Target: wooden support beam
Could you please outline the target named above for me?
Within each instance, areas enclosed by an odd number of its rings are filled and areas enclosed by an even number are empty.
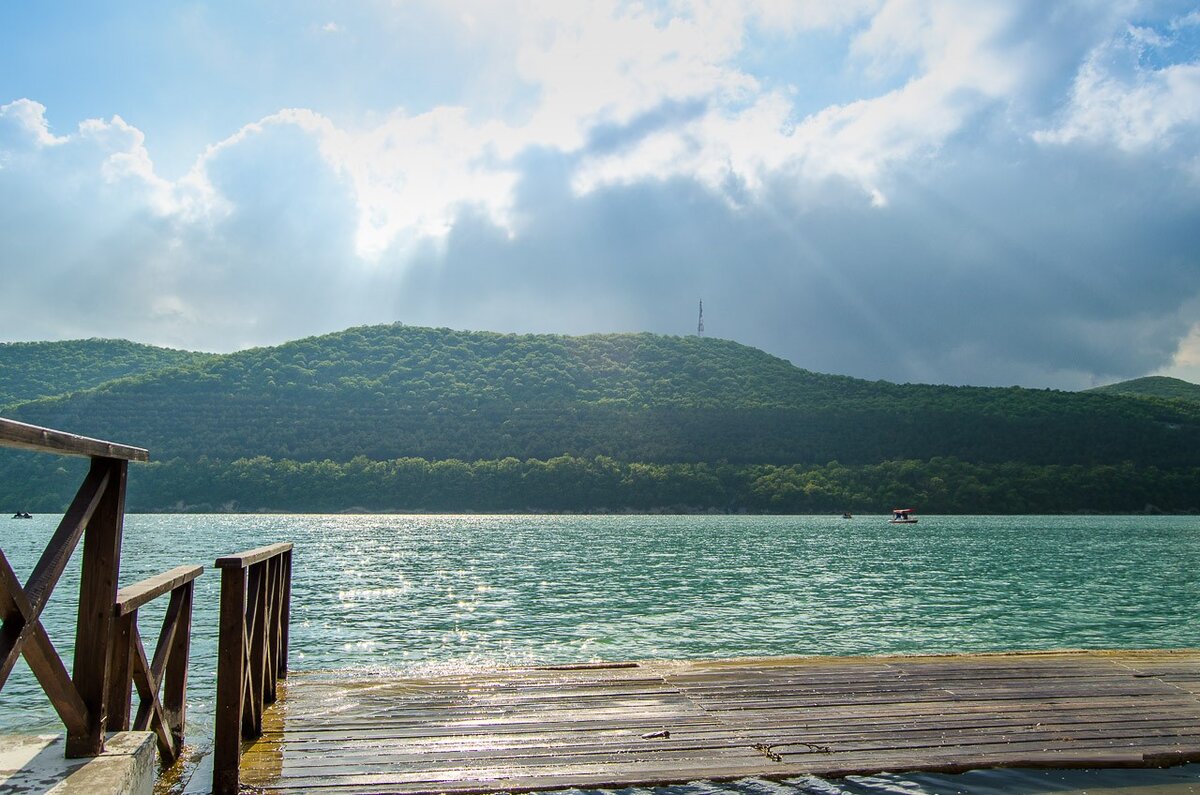
[[[108,485],[110,474],[110,468],[91,467],[85,478],[47,545],[24,588],[39,615],[57,583],[96,509]]]
[[[132,646],[134,654],[132,670],[134,684],[139,694],[140,702],[138,713],[132,728],[137,731],[152,731],[156,736],[160,754],[165,760],[174,760],[178,754],[172,735],[168,728],[158,697],[159,682],[155,675],[152,665],[147,659],[143,645],[135,626],[133,630],[133,642]]]
[[[109,665],[113,615],[118,583],[128,461],[120,459],[92,458],[92,469],[107,473],[107,485],[84,534],[75,653],[72,680],[89,713],[86,732],[68,733],[65,751],[68,758],[97,755],[103,751],[109,689]]]
[[[239,791],[239,769],[245,687],[246,653],[246,569],[239,567],[223,567],[220,603],[215,735],[213,752],[214,762],[213,792],[217,795],[236,795]]]
[[[23,654],[36,678],[69,731],[85,732],[88,724],[88,709],[80,697],[65,667],[4,555],[0,551],[0,610],[4,615],[4,622],[0,630],[0,648],[4,655],[0,663],[0,688],[15,664],[17,656]]]
[[[144,449],[105,441],[23,423],[0,417],[0,446],[66,455],[145,462],[149,460],[148,451]]]
[[[172,604],[177,597],[179,601],[177,625],[171,644],[164,672],[162,706],[164,716],[178,748],[182,746],[186,721],[186,694],[194,589],[193,581],[177,587],[172,594]]]

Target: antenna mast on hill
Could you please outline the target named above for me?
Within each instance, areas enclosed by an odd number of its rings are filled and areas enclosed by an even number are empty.
[[[697,336],[704,336],[703,306],[702,299],[699,304],[699,313],[697,329]]]

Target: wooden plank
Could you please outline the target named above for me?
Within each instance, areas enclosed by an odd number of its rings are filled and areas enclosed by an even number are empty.
[[[214,761],[213,791],[219,795],[236,795],[239,791],[239,766],[243,701],[245,681],[245,645],[246,570],[240,566],[223,569],[219,613],[219,633],[215,727],[213,755]]]
[[[782,736],[754,737],[726,735],[712,737],[644,741],[641,746],[631,747],[629,735],[590,742],[564,742],[557,738],[532,740],[520,743],[495,744],[482,737],[466,743],[429,745],[418,742],[331,742],[297,747],[291,744],[282,749],[269,744],[254,745],[244,753],[243,760],[251,766],[275,756],[286,756],[289,768],[331,766],[358,769],[362,763],[397,765],[415,763],[448,763],[468,758],[476,764],[499,760],[532,762],[569,757],[620,759],[658,757],[680,753],[701,753],[707,758],[724,753],[730,749],[766,748],[785,756],[791,753],[812,753],[828,747],[831,754],[843,754],[851,750],[830,737],[812,736],[804,740]],[[1067,726],[1056,732],[1031,733],[1022,731],[1024,727],[996,728],[989,732],[964,729],[957,735],[948,735],[933,729],[923,732],[906,732],[902,735],[911,741],[938,739],[943,746],[960,737],[973,739],[973,743],[957,742],[959,747],[982,743],[987,739],[1009,742],[1015,738],[1029,740],[1036,738],[1044,744],[1052,740],[1127,739],[1146,736],[1137,725],[1113,724],[1110,729],[1081,732]],[[1177,724],[1152,728],[1149,736],[1175,742],[1200,743],[1196,730],[1188,725]],[[881,734],[863,739],[849,738],[861,742],[876,740],[878,748],[896,747],[884,744],[888,736]],[[938,747],[911,742],[906,748]]]
[[[140,448],[104,441],[20,422],[0,417],[0,447],[6,447],[77,456],[105,458],[144,462],[149,460],[147,450]]]
[[[478,792],[659,785],[700,779],[865,774],[884,770],[959,770],[1008,764],[1069,766],[1175,764],[1200,757],[1200,698],[1154,676],[1142,676],[1132,664],[1155,666],[1168,659],[1183,671],[1200,661],[1200,652],[1173,656],[1076,652],[1067,654],[829,660],[651,662],[609,667],[487,671],[424,679],[344,681],[299,677],[282,688],[279,704],[263,716],[263,737],[245,750],[243,784],[270,792]]]
[[[1184,726],[1152,727],[1115,725],[1106,729],[1081,730],[1067,726],[1054,731],[1025,731],[1023,727],[986,730],[964,729],[952,734],[934,730],[840,740],[815,736],[809,740],[787,737],[759,737],[730,734],[698,740],[640,740],[636,737],[612,738],[607,742],[563,742],[556,738],[550,741],[513,745],[493,745],[485,741],[443,746],[428,746],[415,742],[385,743],[374,741],[354,743],[328,743],[302,749],[286,748],[288,764],[311,767],[326,766],[356,768],[358,757],[406,761],[422,767],[447,762],[463,765],[465,757],[471,765],[489,764],[500,759],[518,760],[521,764],[536,765],[547,760],[560,761],[570,756],[632,759],[651,754],[683,754],[706,758],[733,749],[772,749],[781,755],[846,754],[889,750],[938,749],[969,749],[974,746],[1026,742],[1039,747],[1079,747],[1087,743],[1123,742],[1142,746],[1175,745],[1200,745],[1198,730]],[[281,753],[281,749],[273,743],[262,743],[248,749],[244,759],[264,758]]]
[[[131,723],[133,650],[137,613],[136,611],[114,619],[113,638],[110,650],[111,658],[109,678],[108,715],[105,725],[107,731],[129,731]]]
[[[166,572],[151,577],[121,589],[117,592],[115,605],[116,615],[121,616],[137,610],[160,595],[174,590],[185,583],[191,582],[203,573],[205,567],[198,565],[182,565]]]
[[[97,755],[103,751],[106,709],[109,686],[109,662],[112,637],[113,610],[118,584],[128,461],[108,458],[92,458],[91,469],[107,471],[107,485],[84,534],[75,649],[72,681],[87,710],[88,718],[87,730],[81,734],[68,732],[65,753],[68,758]]]
[[[294,546],[290,541],[261,547],[233,555],[217,558],[215,562],[216,567],[224,569],[229,568],[246,568],[276,555],[291,551]]]

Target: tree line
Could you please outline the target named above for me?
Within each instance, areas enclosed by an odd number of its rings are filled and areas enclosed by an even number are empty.
[[[923,513],[962,514],[1200,512],[1200,467],[1168,469],[1124,463],[1091,465],[977,464],[946,457],[865,464],[793,465],[623,462],[607,457],[557,456],[549,459],[431,460],[413,457],[374,461],[361,456],[345,462],[277,460],[264,457],[243,458],[228,462],[205,458],[192,463],[180,459],[131,465],[127,508],[132,511],[242,511],[349,512],[358,511],[505,512],[618,512],[885,513],[896,507],[914,507]],[[20,454],[0,456],[0,504],[11,510],[62,511],[82,479],[86,462]]]
[[[804,512],[885,511],[904,501],[933,512],[1137,511],[1150,504],[1169,511],[1191,511],[1194,468],[1200,464],[1200,403],[1177,399],[1025,389],[896,384],[814,373],[755,349],[726,340],[641,334],[587,335],[509,335],[396,325],[370,326],[227,355],[194,354],[105,340],[0,345],[0,399],[16,400],[3,411],[13,419],[148,448],[155,463],[134,469],[130,506],[138,509],[255,510],[688,510]],[[16,509],[54,510],[78,483],[70,462],[48,461],[12,469],[0,459],[0,488]]]

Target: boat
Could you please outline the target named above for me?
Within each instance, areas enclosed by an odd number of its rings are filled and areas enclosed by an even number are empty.
[[[22,511],[16,512],[12,518],[17,519],[30,519],[33,517],[30,513]]]
[[[849,512],[844,512],[842,516],[843,519],[852,519],[853,517],[851,513]]]
[[[891,523],[895,524],[900,523],[917,523],[918,519],[912,515],[915,509],[906,508],[904,509],[893,509]]]

